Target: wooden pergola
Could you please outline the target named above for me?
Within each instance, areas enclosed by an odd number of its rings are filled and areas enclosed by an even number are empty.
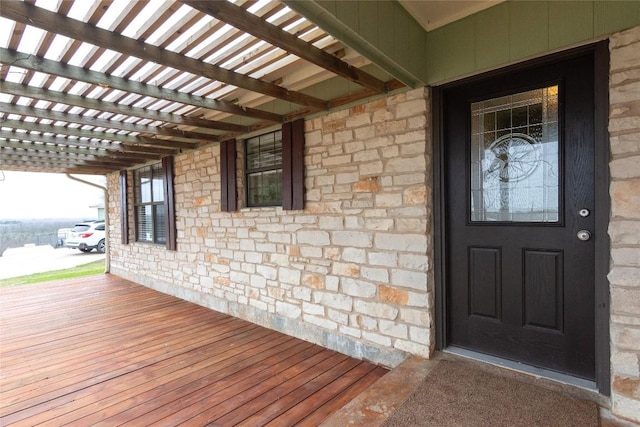
[[[3,1],[0,10],[0,111],[0,170],[105,174],[243,135],[399,88],[402,84],[279,1],[219,1],[167,0],[159,1],[65,0],[57,1]]]

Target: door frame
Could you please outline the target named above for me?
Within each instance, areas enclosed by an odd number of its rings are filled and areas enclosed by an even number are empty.
[[[590,52],[594,58],[595,112],[594,116],[595,154],[594,164],[595,174],[595,224],[594,235],[598,237],[595,243],[595,340],[596,382],[599,393],[610,396],[610,357],[609,324],[610,320],[609,299],[609,283],[607,277],[609,270],[610,248],[608,230],[610,209],[609,182],[610,184],[608,123],[609,109],[609,58],[608,39],[599,42],[520,63],[432,88],[431,96],[432,110],[434,234],[434,257],[436,350],[443,350],[449,345],[447,333],[447,270],[446,247],[447,241],[445,217],[445,180],[443,91],[449,89],[495,76],[507,74],[526,68],[552,63]]]

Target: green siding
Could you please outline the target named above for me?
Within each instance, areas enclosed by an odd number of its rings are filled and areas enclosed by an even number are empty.
[[[640,1],[508,1],[427,33],[427,49],[428,75],[425,84],[436,84],[470,74],[505,65],[566,47],[588,42],[615,32],[640,25]],[[475,41],[475,48],[472,54],[458,42],[463,31],[466,39],[470,30]]]
[[[559,2],[549,2],[549,48],[554,49],[569,45],[579,40],[588,40],[594,36],[592,32],[594,15],[594,4],[591,2]]]
[[[508,64],[556,50],[588,42],[615,32],[640,25],[640,1],[532,1],[510,0],[427,33],[400,4],[392,0],[362,1],[330,0],[283,0],[286,4],[367,57],[381,68],[410,86],[439,83]]]
[[[475,64],[477,69],[484,69],[499,63],[505,63],[509,61],[509,44],[503,42],[509,38],[509,26],[504,24],[508,21],[509,11],[509,7],[507,3],[503,3],[485,11],[485,13],[479,14],[474,18],[476,35],[475,42]]]
[[[640,24],[640,2],[636,0],[629,0],[625,1],[602,1],[594,2],[594,36],[606,35],[624,29],[633,27]]]
[[[547,2],[528,1],[526,2],[508,2],[509,14],[508,21],[496,23],[496,25],[509,25],[509,36],[508,40],[502,41],[509,44],[510,58],[521,58],[545,52],[548,48],[548,26],[549,18]]]

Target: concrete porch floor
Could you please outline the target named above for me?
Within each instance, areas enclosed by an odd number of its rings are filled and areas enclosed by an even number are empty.
[[[413,356],[408,357],[404,362],[383,377],[345,406],[322,423],[321,427],[354,426],[380,426],[391,413],[405,401],[438,364],[442,360],[448,360],[469,365],[479,370],[529,383],[581,399],[595,402],[599,406],[600,418],[600,427],[632,427],[638,424],[614,417],[609,410],[609,399],[593,391],[526,373],[486,363],[449,353],[437,352],[433,358],[429,360]]]

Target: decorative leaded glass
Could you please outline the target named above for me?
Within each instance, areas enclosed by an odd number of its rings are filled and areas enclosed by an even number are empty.
[[[559,222],[559,182],[558,99],[558,86],[552,86],[470,104],[471,106],[471,222],[501,221],[506,222]]]

